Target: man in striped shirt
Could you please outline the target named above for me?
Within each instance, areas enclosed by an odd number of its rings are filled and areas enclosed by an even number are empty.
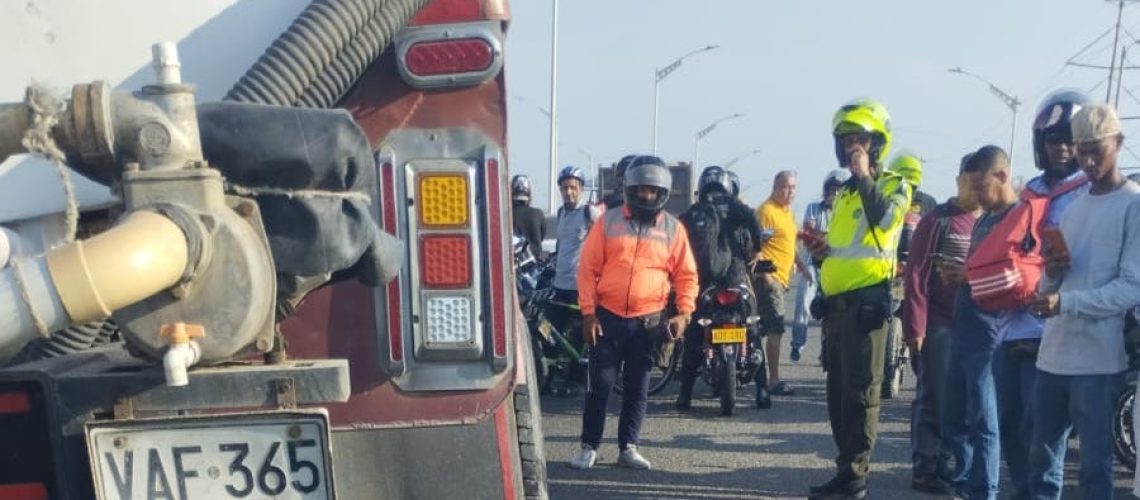
[[[949,345],[954,303],[959,284],[945,282],[934,269],[940,260],[964,261],[969,248],[971,231],[980,211],[963,171],[971,155],[966,155],[962,160],[957,181],[957,196],[938,206],[918,223],[912,236],[909,255],[910,263],[904,276],[905,296],[902,309],[904,338],[912,353],[917,382],[916,396],[912,404],[911,436],[912,458],[912,488],[926,493],[945,494],[949,489],[943,478],[947,472],[947,452],[941,448],[940,404],[942,400],[943,386],[949,363]]]

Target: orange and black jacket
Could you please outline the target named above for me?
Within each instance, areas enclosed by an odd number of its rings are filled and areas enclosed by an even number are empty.
[[[628,207],[623,206],[619,209],[607,210],[600,221],[592,227],[582,247],[578,275],[579,304],[583,315],[593,315],[599,306],[621,317],[630,318],[659,312],[665,309],[671,288],[675,292],[677,311],[682,314],[690,314],[694,311],[698,285],[696,266],[685,229],[676,218],[664,212],[660,213],[652,224],[640,223],[631,217]]]

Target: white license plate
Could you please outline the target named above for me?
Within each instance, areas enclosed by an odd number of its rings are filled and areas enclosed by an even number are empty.
[[[322,413],[295,412],[173,418],[89,424],[87,430],[87,442],[98,500],[124,500],[144,498],[166,498],[178,500],[249,499],[286,499],[323,500],[335,498],[331,472],[330,446],[327,416]]]

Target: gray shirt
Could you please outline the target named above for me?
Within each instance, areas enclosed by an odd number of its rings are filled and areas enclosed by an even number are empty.
[[[1084,194],[1073,201],[1062,216],[1060,227],[1070,254],[1071,268],[1059,279],[1044,277],[1041,286],[1042,292],[1060,292],[1060,314],[1046,321],[1037,364],[1039,370],[1058,375],[1103,375],[1123,372],[1128,366],[1123,340],[1124,313],[1140,303],[1140,186],[1128,181],[1124,186],[1110,193],[1100,195]]]
[[[558,217],[556,234],[557,238],[554,287],[563,290],[577,290],[577,274],[581,249],[587,234],[592,224],[600,219],[601,209],[583,201],[578,207],[571,209],[561,209]],[[587,209],[589,213],[589,221],[586,216]]]

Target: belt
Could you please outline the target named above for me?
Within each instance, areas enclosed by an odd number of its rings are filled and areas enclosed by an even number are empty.
[[[889,296],[890,286],[889,280],[884,282],[831,296],[826,297],[829,309],[837,312],[853,308],[869,300],[885,297]]]

